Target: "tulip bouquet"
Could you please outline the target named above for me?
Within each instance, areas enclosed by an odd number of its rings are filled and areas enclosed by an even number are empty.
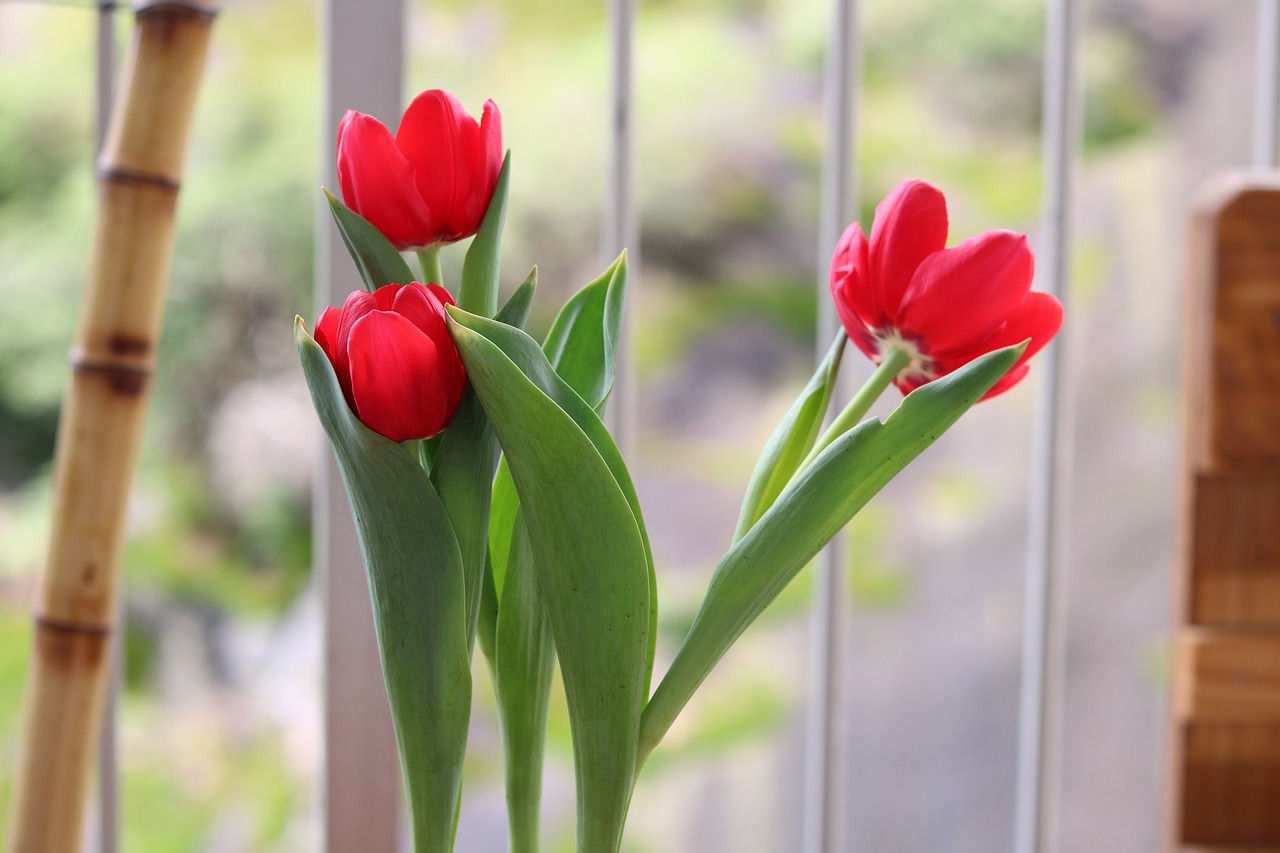
[[[340,125],[337,151],[342,200],[328,195],[333,216],[366,286],[322,314],[311,333],[298,317],[294,334],[315,407],[337,457],[360,539],[417,852],[442,853],[452,849],[471,706],[473,648],[478,640],[493,682],[504,749],[511,851],[536,851],[544,737],[550,691],[558,663],[572,729],[577,801],[577,850],[587,853],[618,851],[635,780],[648,757],[715,665],[761,612],[868,500],[976,402],[1005,390],[1026,375],[1028,358],[1058,331],[1063,311],[1053,296],[1029,291],[1034,263],[1024,235],[995,230],[947,249],[947,213],[942,193],[920,180],[901,184],[879,205],[869,238],[856,223],[840,239],[830,268],[831,291],[844,329],[764,448],[749,480],[738,523],[708,584],[704,600],[670,666],[653,687],[657,603],[653,556],[632,477],[601,417],[612,386],[627,280],[626,253],[566,302],[540,344],[522,330],[536,287],[536,270],[498,307],[499,257],[511,164],[502,151],[499,110],[489,101],[478,122],[449,93],[428,90],[413,100],[394,136],[375,119],[350,111]],[[879,367],[824,431],[838,369],[849,339]],[[440,246],[472,236],[453,289],[441,270]],[[863,417],[891,383],[907,396],[885,421]],[[402,253],[413,251],[423,267],[416,276]]]

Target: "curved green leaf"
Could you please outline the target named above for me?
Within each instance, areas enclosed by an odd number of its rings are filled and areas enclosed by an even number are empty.
[[[830,402],[847,337],[842,330],[809,382],[778,425],[758,459],[746,489],[734,540],[739,540],[776,500],[812,447],[820,431]]]
[[[757,524],[724,555],[713,574],[705,598],[680,649],[645,710],[642,722],[639,762],[643,762],[710,671],[741,634],[792,579],[866,502],[968,410],[1016,362],[1025,344],[986,354],[963,368],[914,390],[886,421],[868,420],[836,439],[805,470],[801,471]]]
[[[493,317],[497,308],[500,264],[500,249],[507,205],[511,154],[507,151],[493,194],[480,228],[465,254],[457,302],[464,310],[487,317]]]
[[[648,633],[649,591],[646,550],[636,516],[609,464],[592,440],[610,440],[593,411],[555,375],[540,348],[521,331],[450,308],[451,329],[475,387],[503,447],[518,491],[541,591],[561,664],[573,733],[578,799],[578,849],[584,853],[607,853],[618,850],[634,775],[639,718],[644,699],[644,675]],[[562,389],[593,418],[603,435],[589,438],[573,416],[539,388],[532,373]],[[522,341],[514,348],[534,365],[514,362],[495,340]]]
[[[523,331],[451,308],[449,312],[454,323],[479,332],[503,351],[541,392],[551,398],[583,431],[605,462],[631,508],[642,539],[650,591],[649,646],[646,655],[644,691],[647,697],[653,664],[656,616],[656,581],[651,547],[637,493],[626,465],[612,437],[594,409],[585,401],[559,376],[537,344]]]
[[[373,225],[361,216],[347,207],[336,197],[326,189],[322,188],[341,236],[367,289],[371,291],[390,283],[404,284],[417,280],[403,257],[391,242]]]
[[[627,255],[625,250],[601,276],[578,291],[562,307],[546,336],[543,349],[558,375],[592,407],[599,411],[612,388],[625,304],[627,280]]]
[[[461,555],[447,512],[418,461],[415,443],[398,444],[367,429],[350,413],[329,360],[297,317],[294,337],[317,414],[332,444],[355,519],[370,592],[379,649],[411,812],[415,850],[442,853],[450,851],[470,715],[471,687]]]
[[[443,436],[431,468],[431,478],[450,517],[461,553],[465,579],[468,655],[473,647],[478,622],[486,562],[486,550],[490,511],[490,500],[496,450],[494,434],[472,387],[467,388]],[[506,321],[520,326],[526,321],[536,282],[536,267],[507,303],[502,312]]]

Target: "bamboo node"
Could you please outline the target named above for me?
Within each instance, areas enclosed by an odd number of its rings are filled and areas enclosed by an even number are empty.
[[[192,23],[211,24],[219,11],[218,7],[186,0],[145,0],[134,5],[135,19],[139,21],[150,19],[185,19]]]
[[[98,170],[98,177],[101,182],[106,183],[140,185],[158,188],[176,195],[180,189],[180,181],[165,175],[120,167],[110,167],[100,166]]]
[[[114,363],[90,358],[77,348],[72,351],[70,358],[73,373],[80,376],[99,377],[106,379],[112,391],[123,396],[136,396],[142,392],[152,372],[151,368],[147,366]]]
[[[41,628],[59,634],[85,635],[99,637],[109,637],[114,629],[109,625],[96,625],[70,622],[35,613],[33,617],[34,622]]]

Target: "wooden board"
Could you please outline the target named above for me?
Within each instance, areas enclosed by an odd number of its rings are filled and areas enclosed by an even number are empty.
[[[1223,176],[1202,195],[1193,214],[1184,366],[1186,451],[1182,472],[1181,589],[1174,689],[1171,785],[1172,822],[1171,848],[1183,853],[1280,852],[1280,177],[1253,174]]]

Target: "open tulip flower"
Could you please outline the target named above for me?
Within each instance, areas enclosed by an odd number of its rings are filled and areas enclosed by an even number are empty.
[[[485,103],[480,121],[476,121],[453,95],[441,90],[428,90],[418,95],[405,112],[395,137],[377,118],[348,110],[340,124],[337,143],[337,170],[344,203],[374,225],[398,250],[414,249],[458,241],[476,233],[489,205],[503,161],[500,113],[492,100]]]
[[[462,396],[467,381],[464,367],[447,329],[444,305],[455,303],[448,291],[437,285],[414,282],[406,285],[390,284],[371,292],[353,291],[340,309],[329,306],[316,323],[315,338],[333,365],[346,400],[362,423],[377,433],[398,442],[431,437],[446,427]]]
[[[940,190],[924,181],[912,180],[898,185],[877,207],[869,241],[857,222],[847,229],[836,246],[831,266],[830,285],[839,316],[850,339],[878,364],[898,365],[893,381],[904,394],[936,378],[960,368],[982,354],[1029,339],[1030,343],[1013,368],[986,393],[984,400],[1011,387],[1028,373],[1027,360],[1052,338],[1062,324],[1063,308],[1053,295],[1030,291],[1035,267],[1026,236],[1009,231],[990,231],[946,249],[948,226],[946,202]]]

